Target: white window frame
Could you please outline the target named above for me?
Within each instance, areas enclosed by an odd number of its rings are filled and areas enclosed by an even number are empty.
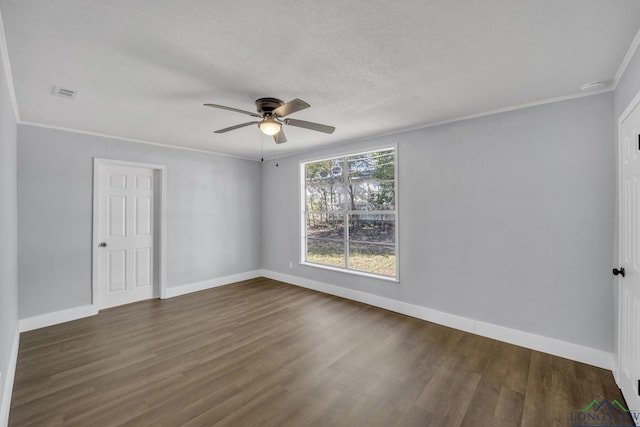
[[[387,281],[396,282],[400,282],[399,267],[400,251],[399,253],[399,227],[398,156],[398,143],[383,145],[379,147],[342,152],[326,157],[319,157],[306,159],[299,162],[299,187],[300,249],[300,265],[327,270],[335,271]],[[346,222],[350,213],[354,212],[359,213],[382,213],[387,214],[394,212],[395,216],[395,277],[383,275],[347,268],[348,263],[346,258],[348,257],[348,227],[345,227],[344,239],[345,257],[345,267],[338,267],[306,261],[306,177],[305,168],[307,164],[311,163],[337,159],[371,153],[387,150],[394,150],[394,187],[395,207],[394,211],[352,211],[348,210],[343,212]],[[346,167],[343,167],[343,173],[346,173]]]

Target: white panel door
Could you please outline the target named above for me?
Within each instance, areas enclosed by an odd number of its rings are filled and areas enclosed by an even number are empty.
[[[636,106],[622,122],[619,129],[620,201],[620,264],[624,271],[624,276],[614,269],[614,274],[618,273],[619,281],[619,316],[618,345],[619,367],[619,385],[626,400],[629,409],[640,411],[640,245],[640,106]]]
[[[98,303],[100,308],[116,306],[154,297],[153,280],[153,238],[154,170],[149,168],[118,165],[104,165],[100,170],[98,189],[98,205],[97,212],[98,218],[97,279]]]

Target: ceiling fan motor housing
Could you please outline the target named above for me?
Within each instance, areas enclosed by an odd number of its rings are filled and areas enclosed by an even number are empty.
[[[258,113],[265,116],[272,115],[272,111],[284,104],[282,100],[274,98],[260,98],[255,101],[255,103]]]

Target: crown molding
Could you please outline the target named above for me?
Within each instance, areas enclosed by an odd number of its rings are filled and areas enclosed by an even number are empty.
[[[257,162],[258,160],[252,158],[229,154],[217,152],[195,148],[162,143],[139,139],[117,136],[95,132],[45,124],[36,122],[23,121],[19,121],[18,124],[23,125],[55,130],[85,135],[118,140],[128,142],[157,146],[165,148],[175,149],[196,152],[217,156],[241,159]]]
[[[640,29],[636,34],[635,38],[632,41],[622,61],[619,66],[614,78],[613,85],[612,85],[614,90],[616,89],[629,64],[635,53],[640,45]]]

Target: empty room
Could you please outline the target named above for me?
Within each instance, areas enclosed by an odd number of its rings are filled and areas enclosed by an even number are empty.
[[[640,425],[640,6],[638,0],[341,1],[151,1],[0,0],[0,426],[627,426]]]

